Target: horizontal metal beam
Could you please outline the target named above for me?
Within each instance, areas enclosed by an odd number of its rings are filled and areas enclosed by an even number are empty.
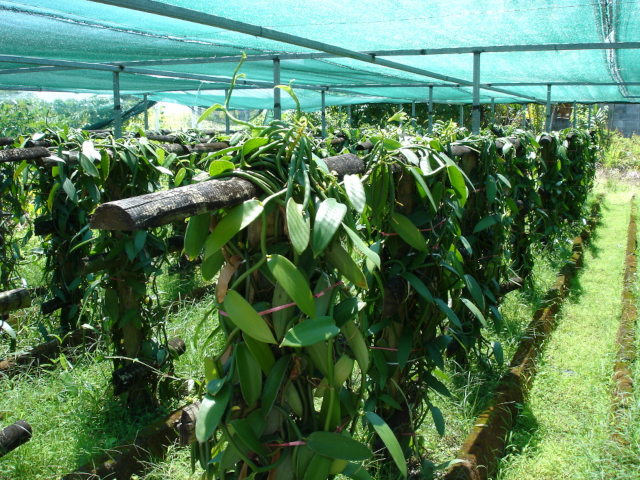
[[[267,28],[233,20],[203,12],[166,4],[151,0],[89,0],[97,3],[110,5],[181,20],[245,34],[332,54],[365,62],[396,70],[437,79],[442,81],[472,85],[472,82],[455,78],[377,57],[376,55],[359,52]],[[491,88],[495,91],[535,101],[542,101],[534,97],[511,93]]]

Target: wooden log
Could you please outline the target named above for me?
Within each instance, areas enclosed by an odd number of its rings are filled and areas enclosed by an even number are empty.
[[[169,143],[169,144],[176,143],[180,144],[182,143],[178,135],[165,135],[151,134],[147,134],[146,137],[150,140]]]
[[[179,156],[181,155],[185,155],[189,153],[189,151],[185,149],[183,145],[179,144],[162,144],[158,146],[168,153],[174,153],[174,154]]]
[[[159,368],[161,364],[148,364],[141,361],[136,361],[125,366],[117,370],[112,373],[112,384],[114,387],[114,395],[117,396],[129,390],[133,387],[137,385],[145,378],[153,373],[155,369]],[[177,356],[181,356],[186,350],[186,345],[184,341],[178,337],[168,342],[168,349]]]
[[[58,357],[61,349],[70,348],[84,344],[91,345],[95,343],[97,339],[97,335],[94,331],[87,329],[78,329],[62,337],[62,343],[56,338],[33,348],[31,351],[8,359],[0,362],[0,375],[13,375],[19,371],[15,367],[20,365],[25,366],[38,366],[50,362]]]
[[[32,299],[30,290],[25,288],[19,288],[7,291],[0,292],[0,314],[4,314],[18,309],[30,307]]]
[[[205,130],[200,130],[200,133],[207,135],[211,137],[215,136],[219,133],[215,131],[217,130],[209,129],[203,129]]]
[[[157,421],[135,435],[135,438],[123,445],[111,449],[91,460],[87,464],[76,471],[63,477],[63,480],[118,480],[129,479],[134,475],[143,472],[148,466],[148,460],[152,458],[155,460],[164,458],[169,447],[175,443],[179,437],[176,428],[180,421],[183,410],[189,407],[184,407],[173,412],[167,417]]]
[[[46,316],[60,309],[71,305],[72,303],[70,298],[61,299],[58,297],[54,298],[42,303],[41,307],[41,311],[42,315]]]
[[[200,401],[197,401],[192,404],[184,408],[181,415],[180,422],[177,427],[180,439],[180,446],[188,446],[196,441],[195,427],[200,405]]]
[[[15,143],[15,139],[11,137],[0,137],[0,146],[7,146],[12,145]]]
[[[33,140],[29,140],[23,145],[27,148],[40,147],[51,147],[51,142],[48,140],[39,140],[35,141]]]
[[[32,429],[28,422],[20,420],[0,430],[0,458],[30,440],[32,436]]]
[[[183,220],[189,217],[229,206],[237,205],[262,193],[253,183],[243,179],[233,177],[224,179],[215,179],[169,190],[106,203],[99,206],[91,217],[91,228],[95,229],[131,231],[152,228]],[[364,162],[352,153],[323,159],[326,165],[339,177],[348,174],[364,173]]]
[[[0,150],[0,162],[13,162],[31,159],[41,158],[50,156],[50,152],[44,147],[33,147],[35,148],[10,149]]]
[[[355,150],[358,151],[366,151],[371,150],[374,146],[374,144],[370,141],[366,141],[357,145],[356,144]]]
[[[478,156],[478,152],[470,147],[464,145],[450,144],[451,155],[455,157],[462,157],[468,155],[472,155],[476,157]]]
[[[230,145],[226,142],[212,142],[210,143],[198,143],[194,145],[186,145],[184,146],[188,153],[205,153],[218,151],[229,147]]]

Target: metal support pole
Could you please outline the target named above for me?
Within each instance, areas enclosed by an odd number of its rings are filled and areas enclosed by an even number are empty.
[[[577,103],[574,99],[573,106],[573,128],[576,129],[577,127]]]
[[[194,106],[190,108],[191,112],[191,127],[192,129],[196,129],[197,125],[196,120],[197,120],[196,113],[196,108],[198,108]]]
[[[281,89],[277,88],[274,88],[274,120],[281,120]],[[273,62],[273,69],[274,87],[281,84],[280,76],[280,60],[276,58]]]
[[[160,121],[161,111],[161,107],[159,103],[157,103],[155,107],[155,130],[158,131],[160,130]]]
[[[474,52],[473,57],[473,96],[472,119],[472,134],[479,134],[480,128],[480,79],[480,52]]]
[[[433,130],[433,85],[429,85],[429,95],[428,114],[429,112],[428,121],[428,134],[431,135]]]
[[[338,128],[341,129],[342,127],[342,116],[341,118],[342,112],[342,107],[340,106],[338,106]]]
[[[117,139],[122,138],[122,125],[121,108],[120,97],[119,76],[119,72],[113,72],[113,91],[114,113],[114,137]]]
[[[527,113],[529,108],[529,104],[523,104],[523,111],[522,128],[525,129],[526,129],[526,121]]]
[[[322,138],[326,138],[326,119],[325,98],[325,92],[323,89],[321,92],[321,123],[322,121],[321,129],[322,127],[321,134]]]
[[[546,116],[545,131],[549,132],[551,125],[551,85],[547,85],[547,91],[546,112]]]
[[[459,127],[462,128],[464,127],[464,105],[460,105],[460,114],[459,123]]]
[[[347,112],[348,126],[351,127],[352,125],[352,116],[351,105],[348,105],[347,108]]]
[[[225,134],[228,135],[230,134],[230,121],[229,117],[225,115]],[[224,90],[225,94],[225,100],[228,95],[228,90],[226,89]]]
[[[592,109],[593,105],[590,104],[588,108],[588,122],[587,129],[591,129],[591,121]]]
[[[414,101],[412,101],[412,107],[411,111],[412,123],[413,128],[417,127],[416,126],[416,102]]]
[[[148,96],[146,93],[143,98],[144,100],[144,105],[143,103],[144,109],[144,128],[146,132],[148,129]]]
[[[495,99],[493,98],[491,98],[491,123],[494,124],[495,124]]]

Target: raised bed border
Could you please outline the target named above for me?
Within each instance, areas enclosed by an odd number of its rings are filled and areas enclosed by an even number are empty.
[[[510,369],[502,378],[497,387],[493,398],[474,423],[474,427],[466,438],[456,457],[460,461],[452,466],[444,477],[445,480],[487,480],[489,472],[494,470],[498,460],[503,454],[508,435],[516,421],[518,413],[518,405],[523,403],[537,370],[537,362],[544,343],[556,325],[556,315],[567,293],[571,279],[583,263],[584,244],[590,236],[597,223],[603,195],[599,195],[593,206],[588,223],[580,235],[574,238],[571,259],[560,271],[554,284],[547,293],[543,305],[535,314],[519,344],[518,348],[510,364]]]

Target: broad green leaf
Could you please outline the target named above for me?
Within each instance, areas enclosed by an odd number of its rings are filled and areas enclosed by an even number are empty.
[[[399,213],[393,213],[392,218],[391,225],[395,232],[407,243],[414,248],[421,251],[428,251],[428,246],[422,234],[418,229],[411,221],[410,219]]]
[[[236,419],[229,423],[234,429],[236,434],[242,442],[264,460],[267,458],[267,451],[254,431],[248,418],[244,418],[242,419]]]
[[[310,449],[318,454],[331,458],[352,461],[362,461],[371,458],[373,454],[369,448],[363,444],[349,437],[335,433],[320,431],[315,431],[306,438],[305,442]]]
[[[511,188],[511,184],[507,178],[501,174],[498,173],[497,176],[508,188]]]
[[[62,186],[59,182],[56,182],[53,186],[49,194],[47,201],[47,206],[49,211],[52,212],[53,208],[53,204],[57,190]]]
[[[335,321],[337,326],[341,328],[350,320],[354,319],[357,315],[359,311],[359,303],[357,297],[350,297],[335,305],[333,315]]]
[[[101,160],[101,155],[95,148],[91,141],[88,140],[83,142],[82,147],[82,154],[86,156],[90,161],[97,160]]]
[[[444,418],[439,408],[432,405],[429,408],[431,412],[438,434],[442,437],[445,432],[445,423]]]
[[[223,255],[222,250],[218,250],[218,251],[208,257],[202,262],[201,267],[201,272],[204,280],[207,281],[211,280],[220,270],[225,260]]]
[[[210,163],[209,169],[209,175],[213,177],[221,174],[225,172],[232,171],[235,169],[235,165],[231,162],[226,160],[217,160]]]
[[[264,415],[267,415],[271,409],[274,403],[281,386],[285,378],[285,374],[287,370],[290,359],[290,355],[285,355],[279,359],[273,366],[270,371],[265,382],[262,394],[262,398],[261,405]]]
[[[458,317],[454,311],[440,298],[434,298],[435,301],[439,308],[449,319],[453,324],[459,328],[463,328]]]
[[[174,180],[174,183],[176,187],[180,186],[186,175],[186,170],[183,166],[177,173]],[[158,151],[162,151],[164,150],[160,150]]]
[[[270,271],[279,283],[300,309],[303,313],[312,318],[316,318],[314,299],[307,281],[303,275],[293,263],[285,257],[280,255],[272,255],[267,262]]]
[[[286,205],[286,214],[289,236],[292,244],[297,254],[301,255],[308,246],[310,237],[310,226],[309,215],[305,216],[302,210],[302,206],[294,201],[291,197]]]
[[[340,331],[336,326],[332,317],[320,317],[315,320],[309,319],[302,322],[291,328],[286,334],[280,346],[299,347],[304,347],[328,340],[336,336]]]
[[[494,322],[495,329],[500,332],[502,325],[502,317],[497,307],[491,305],[490,308]]]
[[[355,324],[353,320],[349,320],[342,328],[343,335],[347,340],[359,365],[362,372],[364,373],[368,372],[370,365],[370,359],[368,346],[365,342],[362,333]]]
[[[437,211],[437,208],[433,197],[430,190],[419,171],[415,168],[410,167],[409,170],[418,184],[426,194],[434,210]]]
[[[139,230],[134,233],[134,250],[137,254],[138,253],[143,249],[146,242],[147,235],[147,231],[145,230]]]
[[[266,343],[260,342],[247,335],[244,339],[247,346],[265,374],[268,375],[275,362],[275,358],[270,348]]]
[[[361,214],[363,213],[366,203],[366,194],[360,179],[357,175],[344,175],[344,186],[350,201],[356,211]]]
[[[473,276],[466,274],[464,276],[464,281],[467,288],[470,292],[474,300],[481,310],[485,310],[485,299],[480,286]]]
[[[461,299],[462,301],[465,305],[476,317],[484,327],[487,327],[487,322],[484,317],[484,316],[480,310],[474,305],[472,301],[467,298],[462,297]]]
[[[381,263],[379,255],[369,248],[356,232],[355,232],[346,225],[342,223],[343,228],[356,246],[379,270],[381,267]]]
[[[486,184],[486,193],[487,201],[489,204],[493,203],[496,197],[497,189],[496,180],[492,177],[494,176],[489,175]]]
[[[240,380],[240,384],[242,395],[249,407],[252,407],[257,401],[260,396],[262,389],[262,371],[260,366],[250,351],[246,343],[242,342],[234,348],[234,355],[236,362],[236,366]]]
[[[414,165],[418,166],[420,162],[420,160],[416,154],[411,149],[407,148],[402,148],[400,152],[404,155],[408,162]]]
[[[97,169],[92,160],[83,153],[79,153],[79,162],[84,172],[93,177],[98,177],[99,173]],[[89,142],[84,142],[87,143]]]
[[[389,151],[396,150],[402,147],[402,144],[396,140],[388,138],[384,138],[383,144],[384,148]],[[377,143],[383,139],[381,136],[373,136],[369,139],[373,144]]]
[[[218,223],[213,231],[206,240],[205,247],[205,259],[216,252],[234,236],[257,218],[263,211],[263,205],[257,200],[250,200],[234,208]]]
[[[233,290],[229,290],[224,301],[224,307],[227,314],[233,323],[243,331],[245,335],[249,335],[257,340],[267,343],[276,343],[272,333],[265,321],[245,299],[237,292]]]
[[[328,198],[321,203],[315,217],[311,239],[311,243],[314,256],[318,255],[328,246],[339,227],[347,211],[347,207],[343,204],[339,203],[333,198]]]
[[[319,454],[315,454],[309,463],[308,467],[305,472],[302,480],[326,480],[329,476],[333,460],[325,456]]]
[[[206,394],[200,406],[196,422],[196,438],[198,442],[202,443],[209,439],[218,426],[227,407],[231,394],[231,388],[227,383],[219,392],[215,397],[210,395]]]
[[[435,302],[434,301],[433,297],[424,283],[414,274],[410,272],[405,272],[400,275],[406,279],[417,292],[425,299],[431,303]]]
[[[402,449],[397,439],[390,428],[383,419],[373,412],[365,412],[365,415],[374,428],[376,432],[384,443],[401,473],[406,478],[408,473],[406,462]]]
[[[245,143],[242,148],[242,152],[243,156],[248,154],[254,150],[265,145],[270,141],[266,138],[262,137],[258,137],[256,138],[251,138]]]
[[[330,247],[325,250],[325,256],[333,266],[337,269],[340,274],[357,286],[364,288],[368,288],[367,280],[360,268],[346,250],[336,241]]]
[[[75,187],[69,178],[66,178],[63,183],[62,187],[67,194],[67,195],[72,202],[77,204],[78,203],[78,199],[77,192]]]
[[[500,222],[500,215],[494,214],[480,220],[473,230],[474,234],[478,232],[488,228]]]
[[[6,332],[9,336],[15,340],[17,339],[16,333],[13,329],[5,320],[1,319],[0,320],[0,328]]]
[[[211,214],[208,212],[190,218],[187,225],[184,241],[184,249],[185,253],[192,262],[200,253],[204,245],[209,230],[211,218]]]
[[[494,355],[494,356],[499,365],[502,366],[504,363],[504,357],[503,350],[501,345],[499,341],[496,341],[492,342],[492,347]]]
[[[456,196],[459,200],[461,205],[464,206],[466,202],[467,198],[467,191],[464,179],[459,167],[456,165],[448,165],[447,170],[451,185],[455,192]]]
[[[411,350],[413,345],[414,332],[407,326],[403,332],[398,344],[397,359],[399,368],[402,370],[405,366],[408,361],[411,354]]]
[[[355,480],[372,480],[372,478],[364,466],[353,463],[349,463],[341,473],[346,476]]]

